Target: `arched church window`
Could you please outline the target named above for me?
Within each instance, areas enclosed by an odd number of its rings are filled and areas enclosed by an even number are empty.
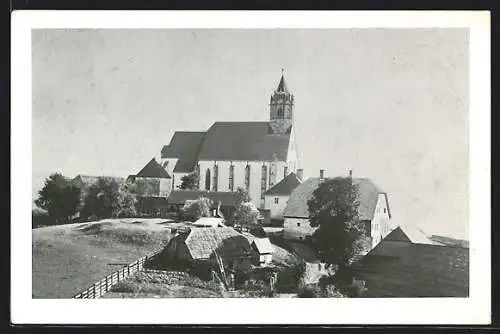
[[[197,185],[198,190],[200,187],[200,166],[201,165],[197,164],[196,169]]]
[[[247,191],[249,191],[250,183],[250,166],[248,163],[245,168],[245,187]]]
[[[211,179],[211,175],[210,170],[208,167],[206,171],[205,182],[205,190],[210,191]]]
[[[282,107],[279,107],[278,110],[278,117],[282,118],[284,117],[284,113]]]
[[[214,167],[213,179],[213,183],[212,188],[213,186],[213,191],[217,191],[218,189],[218,165],[215,164]]]
[[[229,190],[232,191],[234,190],[234,165],[231,164],[229,168]]]
[[[264,199],[264,194],[266,190],[267,186],[267,166],[265,165],[262,166],[261,183],[261,199]]]

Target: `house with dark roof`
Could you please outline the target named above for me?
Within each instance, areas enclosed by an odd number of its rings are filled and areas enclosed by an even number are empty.
[[[172,186],[175,190],[181,183],[181,178],[190,173],[197,173],[199,182],[198,189],[213,192],[233,192],[239,187],[247,190],[254,204],[260,209],[264,209],[264,193],[278,183],[290,173],[295,172],[298,167],[298,162],[293,123],[293,115],[294,97],[289,91],[283,74],[271,97],[269,107],[269,121],[229,122],[215,122],[208,130],[201,132],[191,132],[179,131],[174,133],[169,144],[164,146],[161,151],[161,164],[172,177]]]
[[[173,190],[167,200],[169,212],[179,212],[186,203],[190,201],[196,201],[198,198],[203,197],[210,199],[212,204],[211,210],[212,212],[212,216],[219,216],[223,218],[230,219],[235,211],[237,202],[237,192],[213,192],[194,190]]]
[[[269,189],[265,193],[265,209],[269,211],[270,215],[270,219],[277,220],[283,220],[283,212],[285,208],[289,198],[293,190],[302,183],[302,180],[293,172],[289,174],[278,183]],[[301,172],[299,169],[299,175]]]
[[[464,247],[413,242],[401,227],[397,227],[382,240],[379,244],[360,260],[352,265],[355,277],[366,281],[367,297],[469,297],[469,249]]]
[[[170,194],[172,187],[171,177],[164,167],[159,164],[154,157],[136,174],[128,176],[126,180],[127,182],[135,184],[137,193],[139,194],[138,205],[138,210],[140,214],[144,214],[152,216],[164,215],[167,211],[167,198]]]
[[[365,229],[372,248],[377,244],[392,230],[391,217],[387,193],[381,190],[368,178],[353,178],[353,183],[358,187],[358,200],[359,204],[358,211],[359,217],[362,223],[365,224]],[[312,198],[313,193],[326,178],[324,176],[324,170],[320,170],[320,176],[307,179],[294,189],[291,194],[283,213],[284,219],[284,238],[291,240],[304,240],[313,234],[317,227],[311,227],[309,220],[308,200]]]

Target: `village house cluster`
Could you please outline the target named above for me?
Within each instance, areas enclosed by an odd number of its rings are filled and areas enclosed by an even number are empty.
[[[283,73],[279,82],[270,99],[269,110],[269,121],[253,122],[215,122],[206,132],[192,132],[178,131],[174,133],[169,144],[162,147],[160,159],[152,158],[137,174],[128,176],[127,182],[145,182],[149,184],[148,192],[140,198],[139,208],[143,214],[160,215],[179,210],[188,201],[203,197],[209,198],[227,216],[231,216],[236,202],[236,188],[242,188],[247,191],[252,201],[259,210],[264,224],[282,226],[284,239],[304,240],[314,232],[308,221],[307,201],[313,192],[326,177],[324,168],[318,172],[318,176],[303,180],[303,170],[299,165],[294,124],[294,95],[289,91]],[[373,247],[392,230],[391,217],[387,193],[380,190],[369,178],[354,178],[354,183],[358,185],[360,196],[360,217],[364,224]],[[179,190],[183,177],[195,172],[198,178],[198,190]]]
[[[173,237],[165,250],[166,260],[217,264],[223,256],[225,263],[222,267],[232,268],[244,266],[270,267],[273,256],[273,247],[269,240],[270,236],[278,234],[305,261],[311,282],[316,282],[326,270],[323,264],[305,243],[315,230],[309,223],[308,201],[321,183],[328,179],[325,169],[319,170],[316,177],[304,178],[304,172],[298,160],[294,122],[294,96],[290,93],[283,74],[270,99],[269,110],[269,121],[254,122],[215,122],[207,131],[201,132],[176,131],[169,144],[162,147],[160,158],[153,158],[136,174],[119,181],[133,183],[143,188],[138,205],[140,215],[166,217],[170,214],[179,213],[186,204],[201,197],[210,199],[212,204],[210,217],[202,217],[187,227],[172,230]],[[369,244],[357,268],[359,276],[376,286],[370,293],[374,296],[385,295],[404,296],[409,293],[391,285],[399,274],[406,270],[412,271],[416,277],[422,276],[422,284],[413,284],[411,289],[416,296],[423,295],[434,296],[448,292],[436,281],[438,276],[450,287],[449,295],[468,295],[468,249],[453,247],[449,248],[427,239],[421,240],[393,224],[388,194],[382,190],[370,179],[354,177],[349,170],[349,176],[358,189],[359,217],[364,227]],[[238,202],[237,188],[244,189],[259,212],[259,219],[262,225],[268,228],[266,237],[260,237],[225,226],[226,219],[233,216]],[[198,177],[197,189],[180,189],[183,177],[194,173]],[[97,179],[83,175],[75,178],[74,182],[83,188]],[[421,290],[427,280],[434,282],[428,290]],[[459,265],[452,268],[443,264],[459,261]]]

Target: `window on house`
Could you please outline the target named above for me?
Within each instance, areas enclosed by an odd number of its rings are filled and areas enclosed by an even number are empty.
[[[300,223],[297,223],[297,226],[300,227]]]
[[[213,170],[214,168],[213,183],[212,188],[213,186],[213,191],[217,191],[218,181],[218,165],[215,164]]]
[[[384,213],[386,213],[386,208],[383,209]]]
[[[288,167],[286,166],[284,166],[284,177],[286,177],[288,173]]]
[[[250,165],[247,164],[245,168],[245,187],[247,191],[249,191],[250,183]]]
[[[231,164],[229,167],[229,190],[232,191],[234,190],[234,165]]]
[[[205,190],[210,191],[211,179],[211,173],[209,168],[208,167],[206,171],[205,182]]]
[[[264,199],[264,194],[266,190],[267,186],[267,166],[265,165],[262,166],[261,177],[261,199]]]
[[[277,204],[279,203],[279,199],[277,196],[274,200],[274,203]]]

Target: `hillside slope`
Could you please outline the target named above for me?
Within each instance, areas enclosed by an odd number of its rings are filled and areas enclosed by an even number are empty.
[[[32,230],[32,298],[69,298],[106,275],[118,270],[123,266],[155,251],[170,239],[170,231],[167,220],[153,219],[109,219],[96,222],[45,227]]]

